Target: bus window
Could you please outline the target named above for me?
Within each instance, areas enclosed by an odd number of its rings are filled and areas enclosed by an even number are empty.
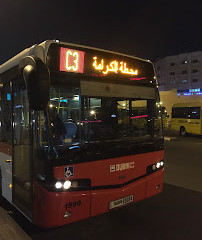
[[[172,108],[172,118],[188,118],[188,108],[186,107],[179,107],[175,108]]]
[[[31,114],[33,125],[33,153],[35,161],[33,163],[33,176],[40,180],[44,180],[46,179],[45,174],[47,169],[46,168],[46,164],[48,160],[49,146],[49,134],[48,130],[47,113],[44,111],[34,111],[32,115]]]
[[[138,134],[143,135],[147,133],[148,114],[147,107],[147,101],[145,100],[138,100],[136,101],[132,101],[132,115],[131,120],[132,118],[132,124],[135,128],[136,134]]]
[[[37,117],[36,121],[39,125],[37,129],[38,129],[38,135],[37,135],[39,139],[39,142],[40,146],[47,146],[48,144],[48,134],[47,117],[45,115],[44,111],[39,111],[37,115]]]
[[[6,153],[4,154],[12,155],[12,124],[11,126],[12,118],[12,108],[11,93],[10,82],[6,82],[1,89],[0,111],[0,136],[1,148],[1,152]]]
[[[189,107],[188,114],[190,117],[190,119],[200,119],[200,109],[202,108],[198,107]]]
[[[110,140],[121,139],[127,137],[152,136],[153,132],[151,132],[153,121],[156,125],[155,129],[161,128],[161,119],[159,119],[159,110],[155,107],[157,103],[153,100],[123,100],[112,98],[84,98],[84,119],[82,120],[84,141],[89,141]],[[97,103],[92,107],[95,102]],[[151,120],[154,119],[154,121]]]
[[[53,142],[54,145],[70,144],[78,142],[80,137],[79,125],[80,119],[80,109],[79,94],[78,89],[72,89],[52,88],[51,93],[51,97],[49,107],[50,119],[51,123],[51,127]]]
[[[25,85],[23,81],[13,82],[13,97],[14,95],[13,104],[13,157],[13,201],[17,207],[25,212],[31,217],[31,200],[32,182],[31,163],[32,157],[30,156],[31,152],[32,146],[30,138],[31,138],[30,131],[30,116],[29,105],[28,101],[27,92],[25,89]]]
[[[124,100],[122,101],[117,101],[118,118],[118,124],[129,124],[129,102],[128,100]]]

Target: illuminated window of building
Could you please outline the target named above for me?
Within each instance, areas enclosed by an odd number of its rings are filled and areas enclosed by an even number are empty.
[[[182,80],[182,83],[187,83],[187,80]]]

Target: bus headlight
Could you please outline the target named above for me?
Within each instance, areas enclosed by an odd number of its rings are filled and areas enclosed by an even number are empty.
[[[55,183],[55,188],[57,189],[61,189],[62,187],[62,183],[58,181],[58,182]]]
[[[71,186],[71,181],[67,180],[68,181],[65,181],[63,185],[64,189],[66,189],[66,190],[70,188]]]
[[[70,179],[72,180],[64,179],[57,179],[50,182],[41,182],[41,185],[45,188],[52,192],[61,192],[78,191],[89,190],[91,186],[91,180],[89,179]]]
[[[157,161],[156,168],[159,169],[161,165],[159,161],[158,163]]]
[[[164,163],[163,159],[162,161],[160,161],[151,165],[150,164],[147,168],[147,174],[150,174],[156,171],[161,169],[162,167],[163,169]]]

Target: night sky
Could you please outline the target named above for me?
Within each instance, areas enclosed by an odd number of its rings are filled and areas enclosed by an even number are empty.
[[[80,0],[59,0],[55,1],[47,0],[0,0],[0,64],[24,49],[47,39],[53,39],[96,47],[124,53],[149,59],[153,61],[166,56],[181,53],[202,50],[202,1],[191,0],[174,0],[176,1],[158,0],[121,1],[115,0],[102,1]]]

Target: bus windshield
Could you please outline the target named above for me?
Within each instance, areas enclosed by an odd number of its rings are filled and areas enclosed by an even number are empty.
[[[141,99],[117,97],[100,97],[82,96],[79,89],[76,88],[72,89],[56,87],[52,87],[51,92],[51,96],[49,108],[51,128],[51,133],[53,141],[53,145],[57,146],[60,145],[73,145],[83,143],[106,141],[124,141],[124,139],[129,139],[133,140],[144,137],[150,137],[161,134],[162,130],[161,126],[160,110],[158,109],[158,105],[155,99]]]

